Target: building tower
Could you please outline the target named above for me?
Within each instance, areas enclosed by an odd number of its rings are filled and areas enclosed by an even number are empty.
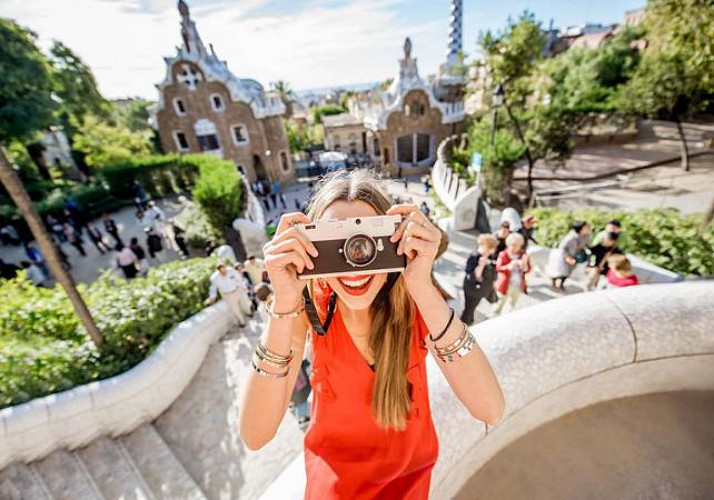
[[[459,56],[463,50],[463,39],[462,35],[463,29],[463,0],[451,0],[451,7],[450,21],[448,35],[448,42],[446,58],[446,66],[452,67],[459,63]]]

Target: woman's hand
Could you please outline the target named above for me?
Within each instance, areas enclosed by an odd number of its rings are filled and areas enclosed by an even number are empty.
[[[565,259],[566,263],[569,265],[573,266],[577,263],[574,257],[570,256],[566,256]]]
[[[315,269],[311,257],[317,257],[318,251],[312,242],[294,225],[298,223],[309,223],[310,219],[304,214],[299,212],[286,214],[281,217],[275,235],[263,248],[265,265],[272,285],[275,299],[274,310],[279,313],[291,312],[300,301],[305,282],[299,279],[297,275],[307,269]]]
[[[417,206],[408,204],[394,205],[387,211],[387,215],[394,215],[399,214],[403,216],[403,222],[391,237],[389,241],[394,242],[400,241],[396,251],[400,255],[404,254],[407,258],[407,264],[404,275],[408,289],[413,296],[415,291],[427,283],[431,284],[431,273],[442,236],[441,231],[429,221],[427,217],[421,212]]]

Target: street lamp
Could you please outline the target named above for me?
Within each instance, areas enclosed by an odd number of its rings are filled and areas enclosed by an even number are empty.
[[[504,90],[502,84],[497,84],[492,93],[492,102],[493,114],[490,135],[490,144],[493,148],[495,141],[495,129],[497,120],[498,108],[503,104],[504,100]]]

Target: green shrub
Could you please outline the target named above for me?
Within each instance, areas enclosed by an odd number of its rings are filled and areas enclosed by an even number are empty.
[[[476,176],[471,173],[468,169],[470,165],[470,155],[468,151],[461,150],[457,148],[453,148],[451,154],[451,168],[460,178],[465,180],[468,186],[473,186],[476,181]]]
[[[233,221],[241,212],[243,208],[243,186],[242,177],[232,163],[209,156],[201,155],[187,155],[184,160],[189,161],[198,166],[199,170],[199,176],[192,194],[194,199],[201,207],[214,229],[222,234],[225,227]]]
[[[177,225],[186,231],[184,236],[188,245],[193,248],[204,248],[206,239],[212,239],[217,243],[221,241],[222,237],[220,233],[212,226],[206,215],[198,204],[194,203],[189,203],[175,218]]]
[[[540,208],[529,211],[538,218],[537,238],[540,244],[548,246],[557,246],[560,240],[569,231],[571,223],[577,220],[586,220],[592,225],[595,232],[603,230],[608,220],[619,219],[627,237],[620,245],[624,251],[634,254],[655,265],[686,275],[714,275],[714,227],[710,226],[701,235],[698,231],[702,218],[697,214],[680,215],[675,209],[651,209],[632,212],[585,209],[570,211],[551,208]]]
[[[0,282],[0,408],[20,403],[81,384],[119,374],[140,362],[155,348],[174,325],[199,311],[207,293],[214,262],[210,259],[195,259],[187,261],[174,262],[151,269],[148,276],[130,281],[118,280],[108,273],[88,287],[80,285],[79,290],[86,301],[105,340],[104,345],[98,351],[91,343],[74,314],[68,299],[62,290],[36,288],[22,278]]]
[[[133,159],[126,163],[108,166],[101,169],[98,174],[107,184],[112,194],[118,198],[130,200],[134,198],[133,183],[136,180],[140,182],[149,196],[158,198],[171,194],[176,194],[186,189],[193,184],[198,170],[196,164],[176,155],[155,155]]]

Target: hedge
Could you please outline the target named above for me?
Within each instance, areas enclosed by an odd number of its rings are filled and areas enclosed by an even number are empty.
[[[624,251],[634,254],[651,263],[681,274],[705,276],[714,275],[714,228],[711,224],[703,233],[698,232],[703,217],[698,214],[681,215],[675,209],[649,209],[630,212],[595,209],[583,209],[570,211],[551,208],[539,208],[528,211],[538,219],[536,237],[539,243],[546,246],[557,246],[560,240],[570,229],[570,225],[576,220],[585,220],[591,224],[595,232],[602,230],[609,220],[617,219],[621,220],[623,232],[627,233],[627,237],[621,246]]]
[[[111,193],[117,198],[134,199],[133,183],[136,179],[140,182],[149,196],[155,198],[160,198],[170,194],[175,194],[189,190],[194,183],[198,172],[198,163],[194,158],[202,155],[189,155],[185,156],[173,155],[154,155],[134,159],[129,162],[123,164],[107,166],[98,170],[98,174],[106,183]],[[217,160],[214,156],[210,158]]]
[[[69,300],[60,288],[48,289],[35,287],[21,276],[11,281],[0,281],[0,408],[17,404],[92,381],[113,376],[125,371],[138,363],[151,353],[173,326],[199,311],[208,292],[208,282],[214,263],[212,259],[195,259],[170,263],[151,269],[147,277],[129,281],[119,280],[107,273],[88,287],[79,285],[80,292],[85,299],[104,338],[102,349],[95,349],[73,312]]]
[[[216,231],[222,234],[225,228],[242,212],[244,204],[244,185],[241,175],[231,162],[204,155],[186,155],[185,161],[190,162],[199,168],[199,176],[192,194],[194,199],[201,207],[209,221]]]

